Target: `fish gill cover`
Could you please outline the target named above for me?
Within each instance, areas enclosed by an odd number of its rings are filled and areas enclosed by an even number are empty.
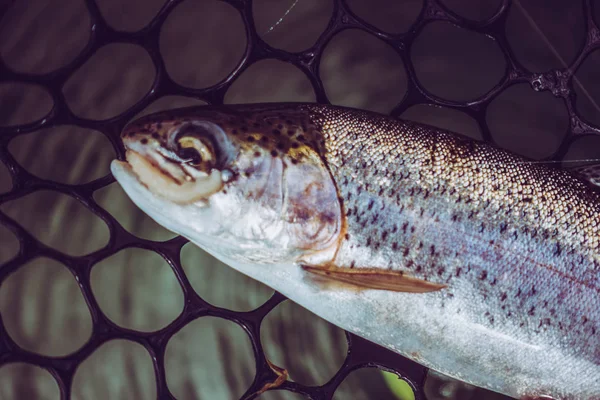
[[[249,349],[218,347],[227,336],[225,327],[217,339],[197,334],[185,342],[186,329],[214,319],[230,321],[243,329],[233,342],[251,342],[251,352],[237,365],[225,365],[224,379],[230,386],[228,393],[218,388],[196,388],[196,395],[206,398],[249,398],[278,377],[268,363],[271,334],[263,329],[276,314],[294,313],[283,296],[261,287],[243,308],[210,297],[206,281],[192,279],[194,266],[186,265],[187,242],[144,222],[132,221],[114,187],[112,175],[96,174],[112,157],[99,151],[108,141],[120,159],[125,155],[118,135],[127,122],[169,96],[182,96],[171,105],[247,103],[240,86],[253,93],[250,101],[312,101],[368,108],[409,119],[423,119],[423,105],[438,105],[457,115],[437,114],[444,128],[473,132],[482,139],[545,160],[563,160],[578,144],[577,137],[600,133],[597,107],[588,91],[600,42],[592,1],[573,2],[567,13],[557,5],[543,17],[563,23],[547,38],[519,1],[501,0],[492,8],[467,2],[434,0],[386,3],[369,10],[368,2],[338,0],[318,3],[302,0],[282,6],[260,1],[226,0],[222,3],[204,2],[195,8],[190,0],[146,3],[131,13],[110,2],[89,0],[85,4],[43,5],[28,14],[24,2],[0,3],[0,157],[8,172],[0,170],[0,223],[12,233],[2,232],[0,279],[0,380],[15,379],[12,385],[2,385],[1,394],[20,397],[60,391],[61,398],[86,397],[99,387],[82,388],[81,379],[94,380],[86,364],[101,352],[149,354],[149,369],[138,368],[128,389],[112,389],[131,398],[193,398],[169,372],[174,362],[169,352],[194,353],[187,342],[199,347],[213,345],[223,358]],[[346,332],[347,347],[341,345],[332,332],[331,353],[320,356],[339,360],[333,371],[311,367],[324,378],[314,381],[286,366],[292,375],[271,398],[293,391],[312,399],[386,397],[382,378],[369,374],[348,386],[346,377],[366,366],[394,372],[410,385],[416,399],[425,399],[426,368]],[[96,277],[125,262],[129,282],[151,273],[179,290],[178,295],[163,296],[160,289],[151,289],[150,301],[173,304],[176,314],[138,316],[143,305],[129,304],[128,318],[119,315],[107,292],[118,298],[123,289]],[[351,67],[357,56],[372,61],[370,51],[388,52],[387,75],[368,77],[371,95],[360,98],[341,79],[340,61]],[[540,129],[550,128],[556,135],[543,140],[521,135],[532,127],[520,120],[535,108],[507,112],[506,95],[526,97],[534,91],[549,94],[541,100],[553,116],[542,120]],[[65,310],[67,323],[22,323],[32,298],[53,299],[53,289],[71,293],[58,308]],[[181,27],[187,24],[206,24],[213,32],[200,39],[204,45],[220,35],[229,55],[218,62]],[[327,53],[346,34],[363,45],[364,55],[350,53],[336,64]],[[294,30],[305,32],[296,43],[270,28],[291,4],[296,6],[287,15]],[[459,44],[469,42],[478,49],[462,62],[446,62],[454,41]],[[287,84],[286,76],[299,72],[304,77],[288,88],[293,97],[269,97],[268,87]],[[560,45],[528,50],[523,35],[539,36]],[[284,61],[278,74],[257,78],[256,67]],[[118,65],[144,64],[154,71],[143,78]],[[253,281],[229,277],[239,291],[252,290]],[[114,96],[122,82],[137,82],[136,91]],[[44,23],[75,27],[52,37]],[[153,257],[165,261],[172,270],[154,269],[148,261]],[[565,28],[574,30],[575,42],[556,39]],[[486,69],[468,69],[462,64],[479,60]],[[493,126],[514,132],[512,136],[495,136]],[[54,377],[44,381],[32,366],[46,370]],[[96,229],[87,213],[101,218],[105,225]],[[433,52],[441,56],[424,66],[419,62]],[[27,17],[40,25],[27,31],[22,29]],[[296,310],[300,318],[318,324],[315,317]],[[49,283],[60,275],[65,283],[58,289]],[[95,82],[110,68],[113,80]],[[218,24],[224,14],[237,25]],[[459,393],[457,397],[483,396],[482,392]],[[319,335],[320,349],[327,352],[328,342]],[[51,142],[46,138],[61,136],[57,129],[70,134]],[[28,51],[29,43],[37,41],[41,49]],[[358,76],[370,73],[368,67],[353,72]],[[194,73],[194,64],[211,73]],[[68,229],[56,221],[69,219]],[[124,341],[137,346],[118,347]],[[54,337],[69,338],[67,345]],[[447,37],[435,44],[441,32]],[[223,284],[221,292],[234,289]],[[140,385],[155,380],[155,386]],[[430,399],[442,395],[430,392]],[[39,282],[31,287],[32,276]]]

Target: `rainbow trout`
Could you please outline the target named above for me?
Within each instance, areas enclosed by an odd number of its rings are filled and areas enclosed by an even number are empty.
[[[121,136],[127,151],[127,162],[113,161],[112,172],[134,202],[160,224],[186,238],[235,269],[266,284],[330,322],[436,370],[469,383],[518,398],[600,399],[600,197],[584,175],[549,167],[454,133],[373,113],[332,106],[292,103],[188,108],[149,115],[128,125]]]

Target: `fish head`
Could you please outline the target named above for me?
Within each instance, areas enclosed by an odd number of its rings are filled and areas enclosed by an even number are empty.
[[[305,138],[298,116],[270,115],[199,108],[192,108],[146,116],[126,126],[121,136],[126,152],[126,162],[113,161],[112,173],[135,203],[160,224],[203,247],[241,261],[267,263],[296,261],[305,258],[318,259],[332,257],[343,227],[341,206],[336,186],[316,143]]]

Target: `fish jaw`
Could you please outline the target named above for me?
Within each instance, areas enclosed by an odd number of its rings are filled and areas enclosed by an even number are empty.
[[[178,204],[163,197],[157,195],[150,191],[146,185],[142,184],[138,177],[129,163],[115,160],[111,164],[111,172],[117,181],[132,201],[143,211],[159,224],[172,231],[177,233],[178,227],[186,226],[188,234],[192,234],[197,237],[219,237],[219,232],[218,225],[210,223],[211,215],[204,202],[199,202],[188,204]],[[205,222],[194,227],[186,223],[190,218]]]
[[[249,209],[239,205],[234,195],[228,196],[215,196],[203,201],[186,204],[176,203],[151,191],[148,187],[141,182],[136,174],[128,163],[115,160],[111,164],[111,172],[133,202],[144,212],[159,224],[171,231],[192,239],[203,248],[214,248],[231,259],[240,260],[252,260],[265,263],[269,260],[290,259],[290,250],[283,248],[268,251],[265,247],[265,242],[281,233],[281,226],[268,226],[268,233],[253,221],[263,224],[263,219],[267,218],[260,209]],[[262,241],[256,239],[257,234],[261,236]]]

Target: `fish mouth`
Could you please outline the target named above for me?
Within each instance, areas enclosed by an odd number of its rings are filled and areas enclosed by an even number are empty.
[[[207,199],[211,195],[220,190],[224,186],[220,171],[214,168],[209,173],[203,172],[191,167],[168,151],[160,148],[151,149],[138,143],[129,143],[126,147],[126,162],[121,162],[129,167],[139,182],[155,194],[176,203],[187,204]]]

